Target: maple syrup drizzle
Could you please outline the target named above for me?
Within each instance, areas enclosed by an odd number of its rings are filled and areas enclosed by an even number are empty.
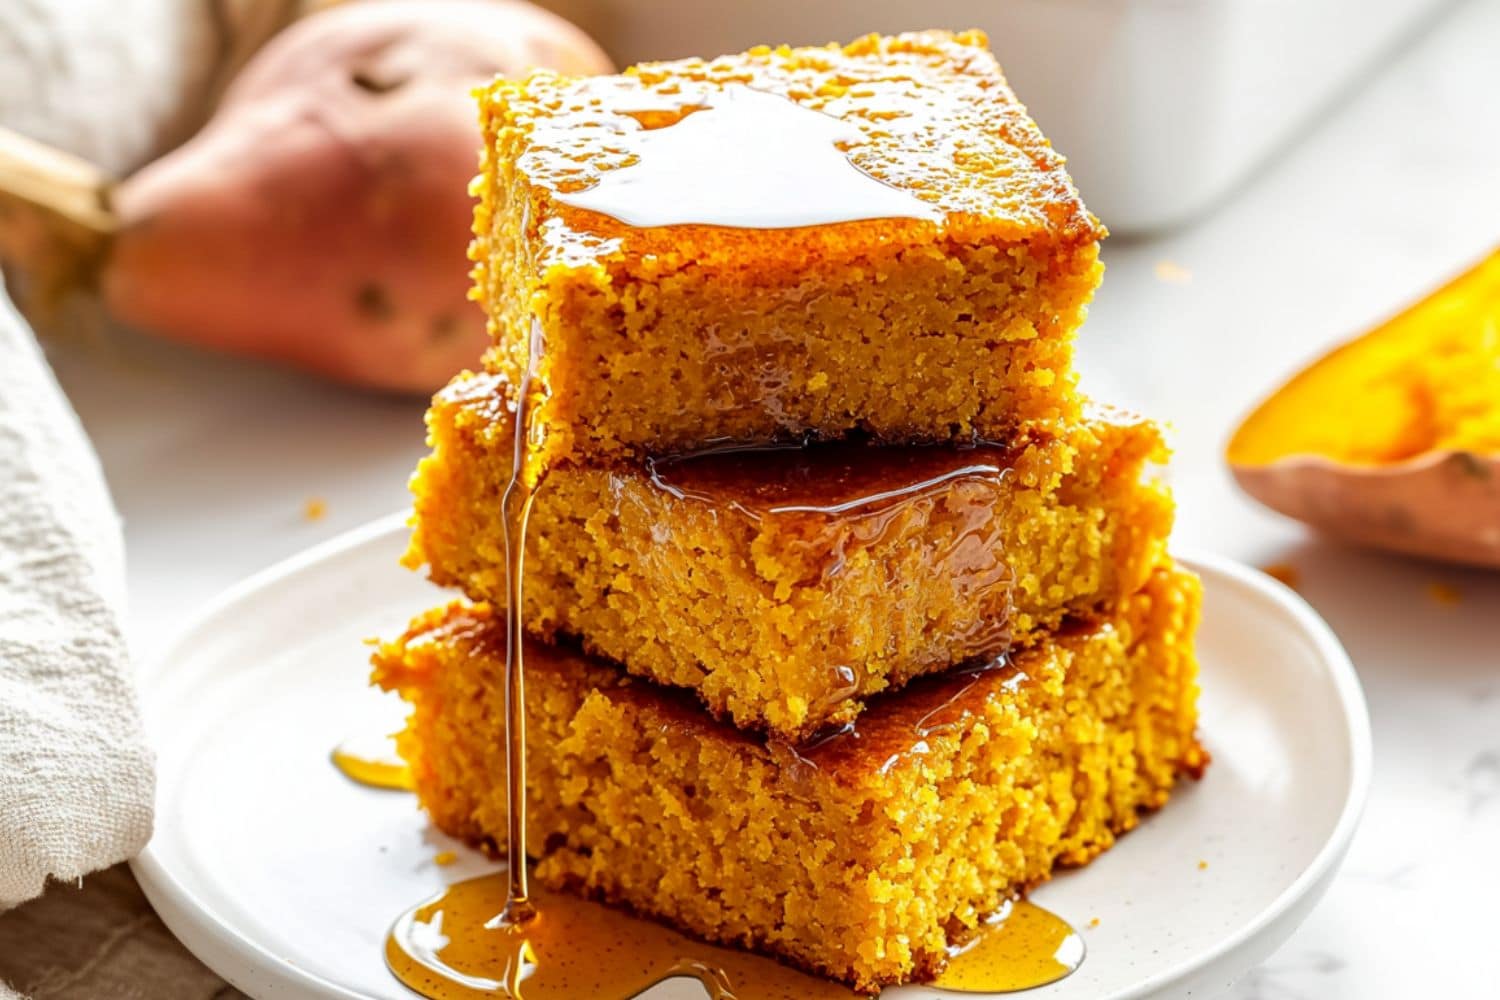
[[[513,464],[510,480],[501,499],[505,523],[506,599],[505,735],[506,739],[507,843],[508,894],[504,907],[494,920],[517,927],[535,918],[536,910],[529,898],[526,834],[527,805],[524,688],[524,608],[523,575],[526,536],[531,508],[545,476],[545,468],[530,469],[531,420],[531,384],[543,347],[540,323],[534,320],[530,331],[527,367],[517,391]]]
[[[390,790],[409,791],[413,789],[411,770],[397,752],[393,739],[388,736],[373,737],[366,735],[357,735],[346,738],[335,747],[330,756],[334,765],[349,779],[365,786]]]

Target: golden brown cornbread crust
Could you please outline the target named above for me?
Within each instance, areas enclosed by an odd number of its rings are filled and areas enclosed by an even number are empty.
[[[1056,864],[1084,864],[1137,824],[1140,811],[1163,805],[1178,774],[1196,771],[1205,759],[1194,737],[1196,673],[1191,644],[1200,599],[1195,576],[1166,568],[1096,624],[1074,626],[1016,658],[1010,668],[927,679],[872,705],[857,723],[861,739],[842,738],[798,753],[718,724],[682,697],[560,647],[528,647],[529,841],[540,882],[622,903],[713,939],[766,951],[868,990],[937,973],[948,948],[1012,893],[1047,879]],[[398,744],[413,770],[418,796],[439,829],[475,843],[503,844],[505,821],[502,671],[504,636],[486,607],[454,607],[431,612],[374,655],[376,682],[410,700],[414,712]]]
[[[1008,87],[981,33],[920,32],[891,38],[869,36],[843,47],[756,49],[742,55],[643,65],[623,77],[574,80],[541,71],[522,81],[498,81],[480,93],[484,146],[471,258],[496,345],[485,363],[519,384],[534,328],[545,348],[536,373],[538,418],[546,433],[542,459],[692,448],[712,439],[757,440],[807,433],[833,438],[858,427],[893,441],[999,438],[1022,422],[1071,418],[1078,411],[1071,370],[1071,336],[1099,279],[1098,242],[1105,232],[1085,209],[1057,156]],[[775,231],[689,225],[639,228],[557,202],[552,189],[582,187],[596,177],[632,94],[662,95],[731,83],[768,90],[857,125],[866,137],[846,150],[856,166],[943,209],[945,222],[884,219]]]
[[[1173,513],[1166,487],[1143,478],[1146,468],[1165,457],[1160,435],[1148,421],[1121,415],[1087,420],[1010,450],[886,450],[875,454],[897,465],[884,489],[921,480],[931,469],[904,470],[892,454],[939,468],[1004,455],[999,474],[963,478],[858,519],[757,514],[743,508],[744,493],[767,476],[767,463],[799,462],[821,470],[819,454],[779,453],[746,464],[745,484],[716,482],[710,495],[678,496],[658,486],[641,462],[582,468],[560,465],[540,487],[531,516],[525,584],[527,628],[537,637],[576,636],[588,650],[658,682],[694,689],[709,709],[745,728],[773,730],[789,738],[856,717],[864,698],[917,676],[1001,652],[1011,640],[1025,645],[1064,619],[1139,588],[1163,555]],[[435,398],[428,417],[431,453],[414,475],[415,517],[407,563],[426,566],[434,583],[460,588],[470,599],[504,601],[502,493],[511,472],[514,417],[494,376],[461,376]]]

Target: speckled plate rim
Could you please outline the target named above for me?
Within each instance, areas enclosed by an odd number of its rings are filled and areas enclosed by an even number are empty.
[[[1297,593],[1271,578],[1227,557],[1200,551],[1176,552],[1177,559],[1204,576],[1206,590],[1228,586],[1285,618],[1312,645],[1338,699],[1349,762],[1349,778],[1336,824],[1310,863],[1254,918],[1210,948],[1101,1000],[1134,1000],[1217,982],[1236,979],[1286,939],[1324,893],[1347,852],[1362,815],[1371,782],[1373,750],[1367,705],[1353,664],[1330,627]],[[129,865],[152,906],[173,934],[201,961],[231,983],[257,996],[323,1000],[364,1000],[365,995],[310,973],[271,952],[237,930],[173,873],[172,865],[155,850],[153,842]],[[220,594],[190,618],[160,656],[140,672],[143,699],[150,703],[152,686],[202,635],[213,632],[227,613],[338,556],[406,530],[407,514],[398,513],[370,522],[309,549],[253,575]]]
[[[1238,585],[1246,594],[1283,612],[1311,643],[1328,672],[1343,711],[1351,775],[1336,825],[1312,861],[1274,900],[1240,930],[1190,960],[1150,977],[1132,989],[1111,997],[1107,1000],[1143,1000],[1191,979],[1219,965],[1243,964],[1243,972],[1260,962],[1289,937],[1324,894],[1345,857],[1363,816],[1373,776],[1373,742],[1367,703],[1354,665],[1331,627],[1294,589],[1255,569],[1225,556],[1196,550],[1174,552],[1176,558],[1203,576],[1206,592],[1215,576]]]

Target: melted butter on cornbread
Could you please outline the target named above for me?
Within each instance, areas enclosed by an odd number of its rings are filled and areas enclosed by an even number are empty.
[[[864,140],[864,133],[854,124],[806,107],[780,95],[732,83],[703,97],[684,94],[683,104],[664,113],[657,107],[632,106],[627,100],[618,112],[601,105],[601,128],[614,130],[608,153],[620,160],[580,191],[559,191],[555,196],[562,204],[603,214],[636,227],[697,224],[756,229],[783,229],[875,219],[908,218],[940,222],[944,214],[912,193],[884,183],[856,168],[842,148]],[[521,169],[551,153],[552,129],[521,159]]]

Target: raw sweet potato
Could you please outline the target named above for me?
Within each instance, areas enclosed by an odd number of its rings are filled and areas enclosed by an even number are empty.
[[[515,75],[541,65],[578,75],[609,71],[608,59],[584,34],[556,16],[515,0],[394,1],[336,6],[290,26],[248,63],[205,128],[185,145],[121,183],[113,199],[120,221],[100,279],[107,306],[117,318],[131,325],[201,345],[285,362],[352,383],[396,390],[430,391],[477,358],[485,341],[482,314],[468,299],[466,248],[472,219],[467,183],[475,171],[480,140],[470,89],[498,74]]]

